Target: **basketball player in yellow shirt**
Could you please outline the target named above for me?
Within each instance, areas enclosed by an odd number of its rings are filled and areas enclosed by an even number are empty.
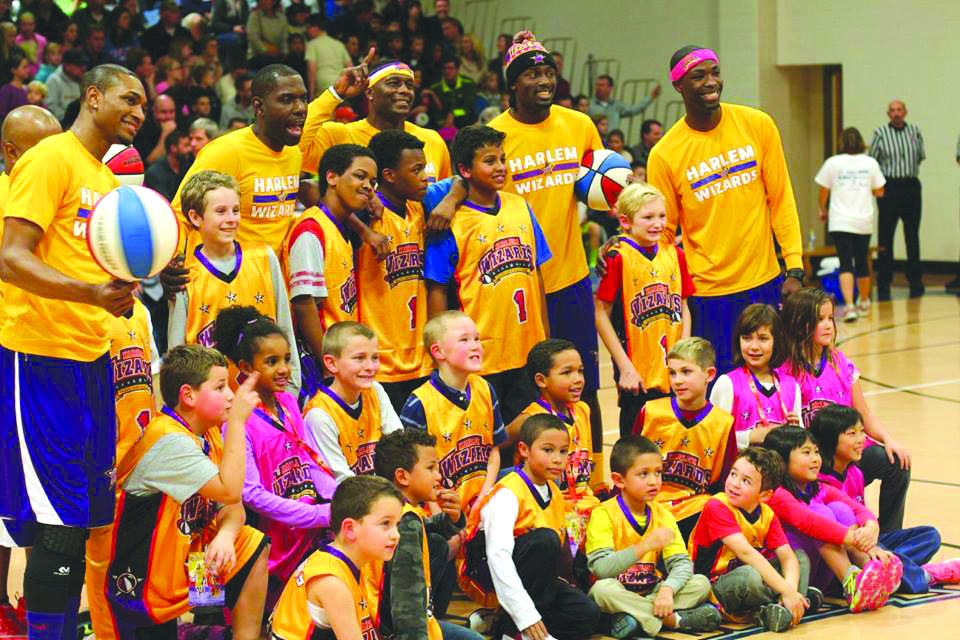
[[[732,332],[740,312],[751,303],[767,303],[778,307],[781,298],[801,288],[803,278],[801,233],[796,205],[778,130],[770,115],[753,108],[719,102],[723,87],[717,55],[711,50],[689,45],[675,52],[670,60],[671,82],[684,101],[686,115],[667,132],[651,152],[647,164],[648,182],[665,195],[667,218],[662,243],[672,243],[678,224],[683,232],[684,247],[697,293],[688,299],[692,322],[691,334],[705,338],[716,347],[718,371],[732,368]],[[787,266],[782,277],[774,244],[775,236]]]
[[[43,108],[31,105],[24,105],[11,111],[3,121],[0,138],[4,160],[5,171],[0,176],[0,239],[3,232],[3,213],[6,208],[10,182],[9,176],[18,160],[24,153],[46,137],[62,132],[60,124],[50,112]],[[15,625],[26,635],[26,629],[19,621],[10,602],[6,588],[10,557],[10,547],[0,546],[0,625],[4,619],[10,625]],[[0,521],[0,544],[19,544],[22,533],[15,524],[7,528],[8,521]],[[0,328],[4,324],[6,316],[3,298],[4,283],[0,282]]]
[[[0,518],[36,522],[36,535],[26,569],[24,587],[30,638],[57,639],[75,630],[85,567],[84,554],[88,529],[112,523],[114,511],[113,475],[116,423],[109,349],[110,315],[121,316],[132,308],[135,284],[108,279],[91,256],[85,239],[88,214],[101,196],[120,185],[101,159],[112,144],[130,145],[143,120],[144,88],[133,72],[117,65],[100,65],[83,76],[80,113],[70,131],[43,139],[19,159],[12,173],[0,257],[0,275],[8,285],[4,302],[8,318],[0,334],[0,436],[5,443],[20,443],[0,448],[0,469],[6,486],[0,497]]]

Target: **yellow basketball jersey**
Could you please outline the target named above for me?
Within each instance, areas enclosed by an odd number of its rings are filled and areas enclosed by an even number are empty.
[[[347,123],[332,122],[333,115],[341,101],[329,91],[325,91],[309,104],[307,118],[302,134],[299,146],[303,154],[303,170],[316,173],[322,155],[329,147],[337,144],[352,143],[367,146],[371,138],[380,132],[365,119]],[[424,142],[424,151],[426,159],[425,172],[429,181],[433,182],[451,177],[451,164],[447,145],[435,130],[420,127],[410,122],[404,122],[403,130]]]
[[[563,541],[566,535],[565,526],[565,509],[562,494],[559,488],[552,480],[547,480],[551,498],[545,504],[537,490],[523,471],[519,469],[509,473],[498,481],[487,495],[483,499],[476,512],[478,514],[495,493],[502,490],[511,491],[516,496],[519,506],[518,516],[514,528],[514,536],[518,537],[534,529],[541,528],[554,529]]]
[[[706,493],[709,486],[718,481],[722,471],[734,418],[723,410],[708,404],[697,418],[696,422],[688,426],[681,421],[673,398],[662,398],[648,402],[643,409],[644,419],[642,435],[655,442],[664,454],[662,487],[657,497],[657,501],[665,504],[677,520],[699,513],[710,496]]]
[[[118,432],[116,460],[118,465],[134,443],[141,438],[155,411],[155,404],[151,364],[152,354],[151,328],[147,309],[140,301],[136,300],[131,318],[111,317],[110,350],[113,373]]]
[[[753,522],[742,510],[731,505],[725,493],[718,493],[711,498],[719,501],[731,512],[748,542],[753,548],[762,553],[766,546],[766,540],[771,524],[776,516],[771,508],[765,503],[759,503],[760,514]],[[709,577],[712,581],[742,564],[735,554],[724,544],[708,547],[699,547],[695,540],[698,523],[690,537],[688,548],[692,559],[697,567],[709,568]],[[708,558],[705,554],[713,554]]]
[[[642,528],[621,496],[602,502],[598,508],[603,510],[609,519],[613,530],[613,549],[623,550],[644,539],[650,532],[665,526],[675,527],[675,521],[666,507],[656,502],[647,503],[645,523]],[[648,552],[630,567],[619,575],[618,579],[628,590],[645,595],[651,592],[656,585],[666,577],[665,566],[661,558],[661,551],[654,550]]]
[[[370,228],[388,238],[390,249],[385,261],[378,260],[373,250],[366,243],[358,250],[357,265],[358,286],[362,294],[359,307],[359,320],[372,329],[378,338],[380,366],[376,379],[381,382],[397,382],[419,377],[424,364],[423,329],[426,322],[426,291],[423,276],[424,254],[424,212],[420,203],[407,200],[405,212],[395,212],[381,194],[384,207],[382,218],[371,223]]]
[[[293,274],[290,272],[289,255],[295,241],[302,233],[311,232],[317,235],[323,248],[324,270],[324,278],[328,294],[320,306],[320,316],[324,329],[337,322],[351,320],[357,322],[358,292],[355,274],[353,249],[346,236],[346,231],[324,208],[312,207],[304,212],[295,222],[283,244],[283,249],[280,260],[289,288]]]
[[[592,456],[592,438],[590,422],[590,409],[586,403],[579,401],[567,407],[570,418],[558,414],[549,403],[541,398],[529,405],[521,414],[525,416],[547,413],[560,417],[567,428],[570,440],[568,462],[564,476],[559,484],[567,504],[568,511],[575,509],[581,512],[589,511],[599,504],[599,500],[594,496],[591,486],[591,479],[594,467]],[[514,459],[514,465],[523,465],[522,458],[517,450]]]
[[[295,215],[296,200],[299,189],[301,154],[297,147],[289,146],[277,153],[266,146],[255,134],[252,126],[240,130],[223,134],[204,147],[188,170],[171,203],[180,220],[183,233],[181,240],[188,257],[195,245],[200,243],[199,234],[189,226],[185,217],[187,212],[182,212],[180,198],[182,190],[192,176],[202,170],[215,170],[234,177],[239,185],[241,223],[237,231],[237,240],[243,243],[260,243],[268,245],[278,254],[283,240]]]
[[[436,449],[443,486],[457,491],[460,496],[462,509],[467,512],[478,495],[486,478],[487,466],[493,446],[494,412],[489,383],[477,374],[471,374],[468,378],[469,405],[465,411],[446,398],[431,379],[412,392],[422,403],[428,432],[437,439]]]
[[[517,195],[500,192],[500,209],[496,216],[466,204],[458,209],[453,219],[451,231],[456,243],[459,259],[454,273],[459,289],[460,307],[476,322],[484,348],[483,369],[486,375],[525,366],[527,352],[545,337],[543,325],[542,292],[537,271],[538,258],[531,214],[526,202]]]
[[[272,318],[276,315],[276,301],[271,275],[269,255],[266,245],[235,242],[236,257],[234,269],[229,273],[220,272],[201,252],[202,245],[195,248],[192,257],[185,263],[190,272],[190,281],[186,288],[188,303],[185,337],[186,344],[198,344],[213,347],[213,331],[217,315],[222,309],[236,305],[254,306],[262,315]]]
[[[3,214],[6,207],[9,194],[9,176],[6,171],[0,174],[0,242],[2,242],[3,234]],[[4,290],[7,283],[0,281],[0,329],[2,329],[6,319],[6,312],[4,304]]]
[[[334,576],[343,582],[351,593],[363,640],[379,640],[373,616],[377,599],[369,594],[369,581],[364,579],[364,574],[338,549],[328,546],[312,553],[301,565],[287,583],[271,616],[269,637],[281,640],[311,640],[315,629],[307,609],[307,592],[310,581],[325,576]]]
[[[111,279],[95,262],[88,247],[86,236],[88,217],[100,197],[120,185],[110,169],[84,147],[72,131],[46,137],[27,151],[14,167],[10,179],[10,190],[3,216],[24,219],[37,225],[44,233],[33,252],[41,261],[68,277],[87,283],[104,283]],[[0,344],[12,351],[84,362],[92,361],[109,352],[109,312],[98,306],[43,297],[8,285],[3,299],[7,319],[0,334]]]
[[[339,443],[343,454],[352,472],[357,475],[371,475],[374,471],[374,453],[376,445],[382,436],[380,406],[376,391],[372,388],[361,391],[359,411],[354,410],[347,405],[328,386],[322,385],[304,408],[304,415],[316,407],[328,414],[339,428]]]
[[[673,244],[657,245],[656,254],[652,260],[642,253],[639,246],[632,238],[620,236],[620,244],[616,249],[622,260],[622,298],[626,339],[626,351],[648,389],[657,389],[665,393],[670,391],[666,357],[673,345],[681,338],[683,329],[680,267],[676,248]]]

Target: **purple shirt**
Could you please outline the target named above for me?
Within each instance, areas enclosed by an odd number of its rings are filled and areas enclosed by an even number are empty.
[[[20,88],[16,87],[11,82],[0,87],[0,123],[4,119],[9,112],[16,108],[27,104],[27,92],[26,87]]]

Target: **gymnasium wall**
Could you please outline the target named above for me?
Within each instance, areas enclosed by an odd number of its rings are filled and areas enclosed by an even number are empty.
[[[921,229],[921,251],[924,260],[956,261],[960,242],[960,169],[954,159],[960,120],[954,116],[952,60],[956,33],[960,32],[960,3],[926,0],[909,3],[891,0],[611,0],[574,3],[549,0],[452,0],[453,12],[470,29],[483,37],[488,51],[497,33],[531,25],[539,38],[570,38],[563,43],[575,94],[583,88],[585,56],[619,63],[619,97],[646,89],[647,83],[623,81],[647,79],[661,83],[664,92],[648,114],[670,124],[683,112],[668,80],[667,65],[670,54],[682,44],[694,43],[718,49],[725,79],[724,100],[762,108],[774,117],[781,130],[805,238],[811,228],[816,231],[818,245],[824,244],[824,230],[816,219],[816,187],[812,180],[824,157],[823,142],[822,84],[820,64],[843,65],[844,126],[858,126],[868,142],[874,128],[886,123],[885,108],[890,99],[903,98],[909,109],[908,120],[919,125],[924,133],[928,159],[922,166],[924,217]],[[627,127],[631,145],[640,137],[638,117],[632,131]],[[902,239],[897,238],[897,257],[904,257]]]

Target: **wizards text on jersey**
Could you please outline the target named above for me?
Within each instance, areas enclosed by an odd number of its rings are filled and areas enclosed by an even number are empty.
[[[520,237],[513,236],[499,239],[494,242],[493,247],[482,255],[478,262],[481,284],[496,284],[501,278],[510,273],[519,272],[532,272],[534,268],[533,252],[531,247],[521,242]]]
[[[568,146],[549,149],[518,157],[512,157],[508,159],[508,166],[517,194],[522,195],[530,192],[561,185],[569,185],[575,183],[576,173],[579,169],[581,154],[576,146]]]
[[[138,346],[123,347],[117,355],[111,358],[113,369],[113,376],[116,396],[121,397],[132,391],[139,390],[152,391],[152,374],[150,362],[146,360],[142,347]]]
[[[82,238],[86,238],[87,226],[90,215],[97,202],[101,199],[102,195],[95,191],[86,187],[80,187],[80,205],[77,210],[76,216],[74,220],[73,235]]]
[[[279,464],[273,473],[273,490],[274,494],[290,500],[298,500],[303,497],[308,496],[317,497],[316,491],[307,467],[303,464],[299,456],[292,456]]]
[[[442,458],[439,463],[440,471],[443,478],[443,485],[447,488],[456,488],[466,479],[475,474],[485,472],[492,448],[492,444],[484,443],[481,435],[472,435],[463,438],[458,442],[457,447]]]
[[[405,243],[399,245],[387,255],[385,262],[385,280],[391,289],[401,282],[412,280],[422,279],[424,260],[424,251],[415,243]]]
[[[755,151],[752,145],[728,150],[687,167],[686,178],[698,201],[702,202],[730,190],[742,187],[756,180],[758,176],[757,161]]]
[[[299,175],[289,175],[285,176],[259,177],[253,178],[253,190],[251,215],[255,218],[275,218],[293,216],[295,212],[296,200],[299,188]]]
[[[704,469],[700,466],[698,457],[692,454],[678,451],[672,451],[667,453],[664,460],[662,477],[664,483],[670,483],[691,489],[699,493],[705,493],[709,484],[709,471]]]
[[[654,283],[645,286],[630,302],[631,322],[634,326],[643,329],[658,318],[666,318],[675,323],[681,321],[681,313],[682,303],[680,295],[671,292],[668,285],[664,283]]]

